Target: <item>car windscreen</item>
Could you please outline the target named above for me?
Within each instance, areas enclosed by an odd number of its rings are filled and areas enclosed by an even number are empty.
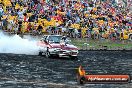
[[[60,41],[62,37],[63,36],[49,36],[48,40],[53,43],[60,43]]]

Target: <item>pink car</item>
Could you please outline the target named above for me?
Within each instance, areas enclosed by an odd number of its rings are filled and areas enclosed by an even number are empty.
[[[38,46],[40,46],[39,55],[43,55],[43,54],[47,57],[49,57],[55,55],[59,56],[60,57],[67,57],[76,58],[78,54],[78,48],[72,44],[71,44],[69,39],[63,36],[59,35],[46,35],[38,42]]]

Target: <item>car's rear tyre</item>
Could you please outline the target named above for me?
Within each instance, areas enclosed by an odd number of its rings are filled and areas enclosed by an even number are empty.
[[[39,56],[42,56],[42,53],[44,52],[39,52]]]
[[[49,50],[48,46],[47,49],[45,53],[45,56],[48,58],[51,56]]]
[[[48,59],[50,56],[50,52],[46,52],[45,55]]]

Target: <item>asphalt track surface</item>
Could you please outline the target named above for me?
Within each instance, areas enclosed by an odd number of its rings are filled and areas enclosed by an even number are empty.
[[[0,54],[0,88],[132,88],[132,83],[124,84],[87,84],[81,85],[77,84],[76,77],[76,72],[79,65],[83,66],[87,73],[92,74],[128,74],[132,75],[132,51],[80,51],[78,58],[73,60],[64,58],[56,58],[58,57],[47,58],[43,56],[27,55],[6,54]]]

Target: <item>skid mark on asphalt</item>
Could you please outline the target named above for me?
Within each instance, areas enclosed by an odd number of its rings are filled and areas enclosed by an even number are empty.
[[[0,78],[1,76],[0,82],[0,86],[12,85],[13,86],[8,88],[13,88],[17,86],[17,85],[22,86],[26,85],[27,87],[24,88],[33,87],[37,88],[40,87],[45,87],[45,85],[47,85],[51,87],[55,87],[52,85],[56,85],[56,86],[60,85],[64,87],[69,84],[69,86],[65,88],[74,88],[75,85],[75,87],[76,88],[81,87],[81,88],[85,87],[92,88],[107,88],[116,87],[125,88],[123,87],[131,88],[132,84],[118,85],[109,85],[105,84],[101,85],[95,85],[87,84],[82,86],[78,85],[77,86],[76,75],[77,69],[79,65],[82,65],[88,74],[105,74],[103,73],[112,74],[131,74],[132,76],[132,68],[131,70],[132,62],[132,58],[131,60],[132,55],[130,51],[129,52],[113,51],[112,52],[108,51],[98,51],[100,52],[94,51],[81,51],[77,60],[62,59],[56,58],[51,58],[53,59],[38,56],[26,55],[5,54],[1,54],[0,57]],[[74,85],[73,87],[71,86],[70,85]],[[6,75],[1,75],[4,74]],[[14,80],[14,84],[13,82]]]

